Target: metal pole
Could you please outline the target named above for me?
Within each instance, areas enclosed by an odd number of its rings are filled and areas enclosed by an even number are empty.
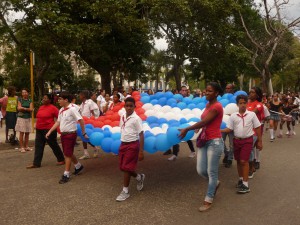
[[[30,72],[31,88],[31,97],[33,106],[34,108],[34,81],[33,74],[34,58],[34,54],[31,50],[30,53]],[[34,133],[34,110],[32,113],[32,133]]]

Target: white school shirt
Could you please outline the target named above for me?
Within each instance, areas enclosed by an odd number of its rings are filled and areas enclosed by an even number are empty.
[[[297,97],[295,97],[295,99],[293,103],[293,104],[298,106],[300,110],[300,99]]]
[[[99,101],[100,108],[101,106],[102,105],[106,103],[106,102],[104,97],[100,94],[97,98],[97,104]]]
[[[80,111],[81,115],[89,118],[92,116],[91,111],[93,111],[98,108],[97,103],[95,108],[95,105],[92,103],[94,103],[91,99],[87,99],[86,101],[81,103],[80,107]]]
[[[270,113],[268,109],[265,105],[263,105],[264,109],[264,112],[265,118],[271,115],[270,114]]]
[[[122,115],[120,120],[121,136],[121,141],[124,142],[130,142],[139,140],[139,134],[143,131],[142,122],[141,118],[134,112],[127,118],[126,117],[126,113]]]
[[[242,115],[238,112],[233,113],[230,117],[228,122],[227,127],[232,130],[233,130],[234,134],[235,137],[242,138],[246,138],[250,137],[254,135],[254,133],[253,129],[261,126],[261,124],[258,119],[255,113],[251,111],[246,110],[246,112]]]
[[[60,122],[60,131],[63,132],[72,132],[77,130],[77,121],[81,119],[82,119],[82,117],[78,111],[76,109],[73,104],[68,104],[70,105],[66,108],[64,108],[64,107],[59,110],[59,113],[57,121]]]

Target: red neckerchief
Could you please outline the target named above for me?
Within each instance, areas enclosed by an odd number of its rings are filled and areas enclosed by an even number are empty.
[[[63,112],[69,110],[70,108],[70,104],[72,108],[73,106],[74,108],[73,104],[70,103],[67,108],[65,108],[58,114],[63,114]]]
[[[123,124],[121,128],[122,129],[126,128],[125,127],[126,122],[128,122],[132,115],[132,113],[126,120],[125,122],[125,116],[124,114],[122,118]]]
[[[244,118],[246,117],[247,113],[246,112],[242,115],[241,116],[238,112],[237,116],[241,118],[242,118],[243,122],[243,128],[244,126]]]

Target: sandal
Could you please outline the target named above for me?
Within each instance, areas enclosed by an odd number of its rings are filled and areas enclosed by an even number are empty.
[[[20,152],[22,153],[26,153],[26,150],[24,148],[20,148]]]

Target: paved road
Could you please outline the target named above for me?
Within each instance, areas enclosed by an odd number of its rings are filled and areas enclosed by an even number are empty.
[[[173,224],[240,225],[258,225],[262,224],[279,225],[300,224],[300,181],[299,177],[300,165],[300,139],[298,135],[290,139],[285,138],[270,144],[265,136],[262,167],[250,183],[251,193],[244,195],[235,194],[235,186],[237,179],[235,167],[228,169],[221,166],[220,171],[220,179],[222,184],[215,199],[213,207],[209,212],[203,213],[197,211],[204,198],[207,185],[205,181],[197,175],[195,168],[195,159],[188,158],[188,148],[185,143],[181,145],[180,158],[175,162],[168,162],[165,157],[158,153],[154,155],[147,155],[144,161],[139,164],[140,171],[146,174],[145,189],[139,193],[135,190],[135,182],[130,185],[131,196],[127,201],[119,203],[114,200],[121,190],[122,184],[122,174],[118,169],[118,161],[116,156],[102,153],[100,158],[82,161],[86,169],[83,174],[74,178],[69,183],[59,186],[58,181],[63,171],[63,167],[56,166],[54,157],[47,146],[42,168],[31,170],[25,169],[26,165],[32,161],[33,152],[22,154],[14,149],[0,151],[0,225],[17,225],[83,224]],[[81,155],[80,148],[76,148],[76,155]],[[300,124],[296,131],[300,134]]]

